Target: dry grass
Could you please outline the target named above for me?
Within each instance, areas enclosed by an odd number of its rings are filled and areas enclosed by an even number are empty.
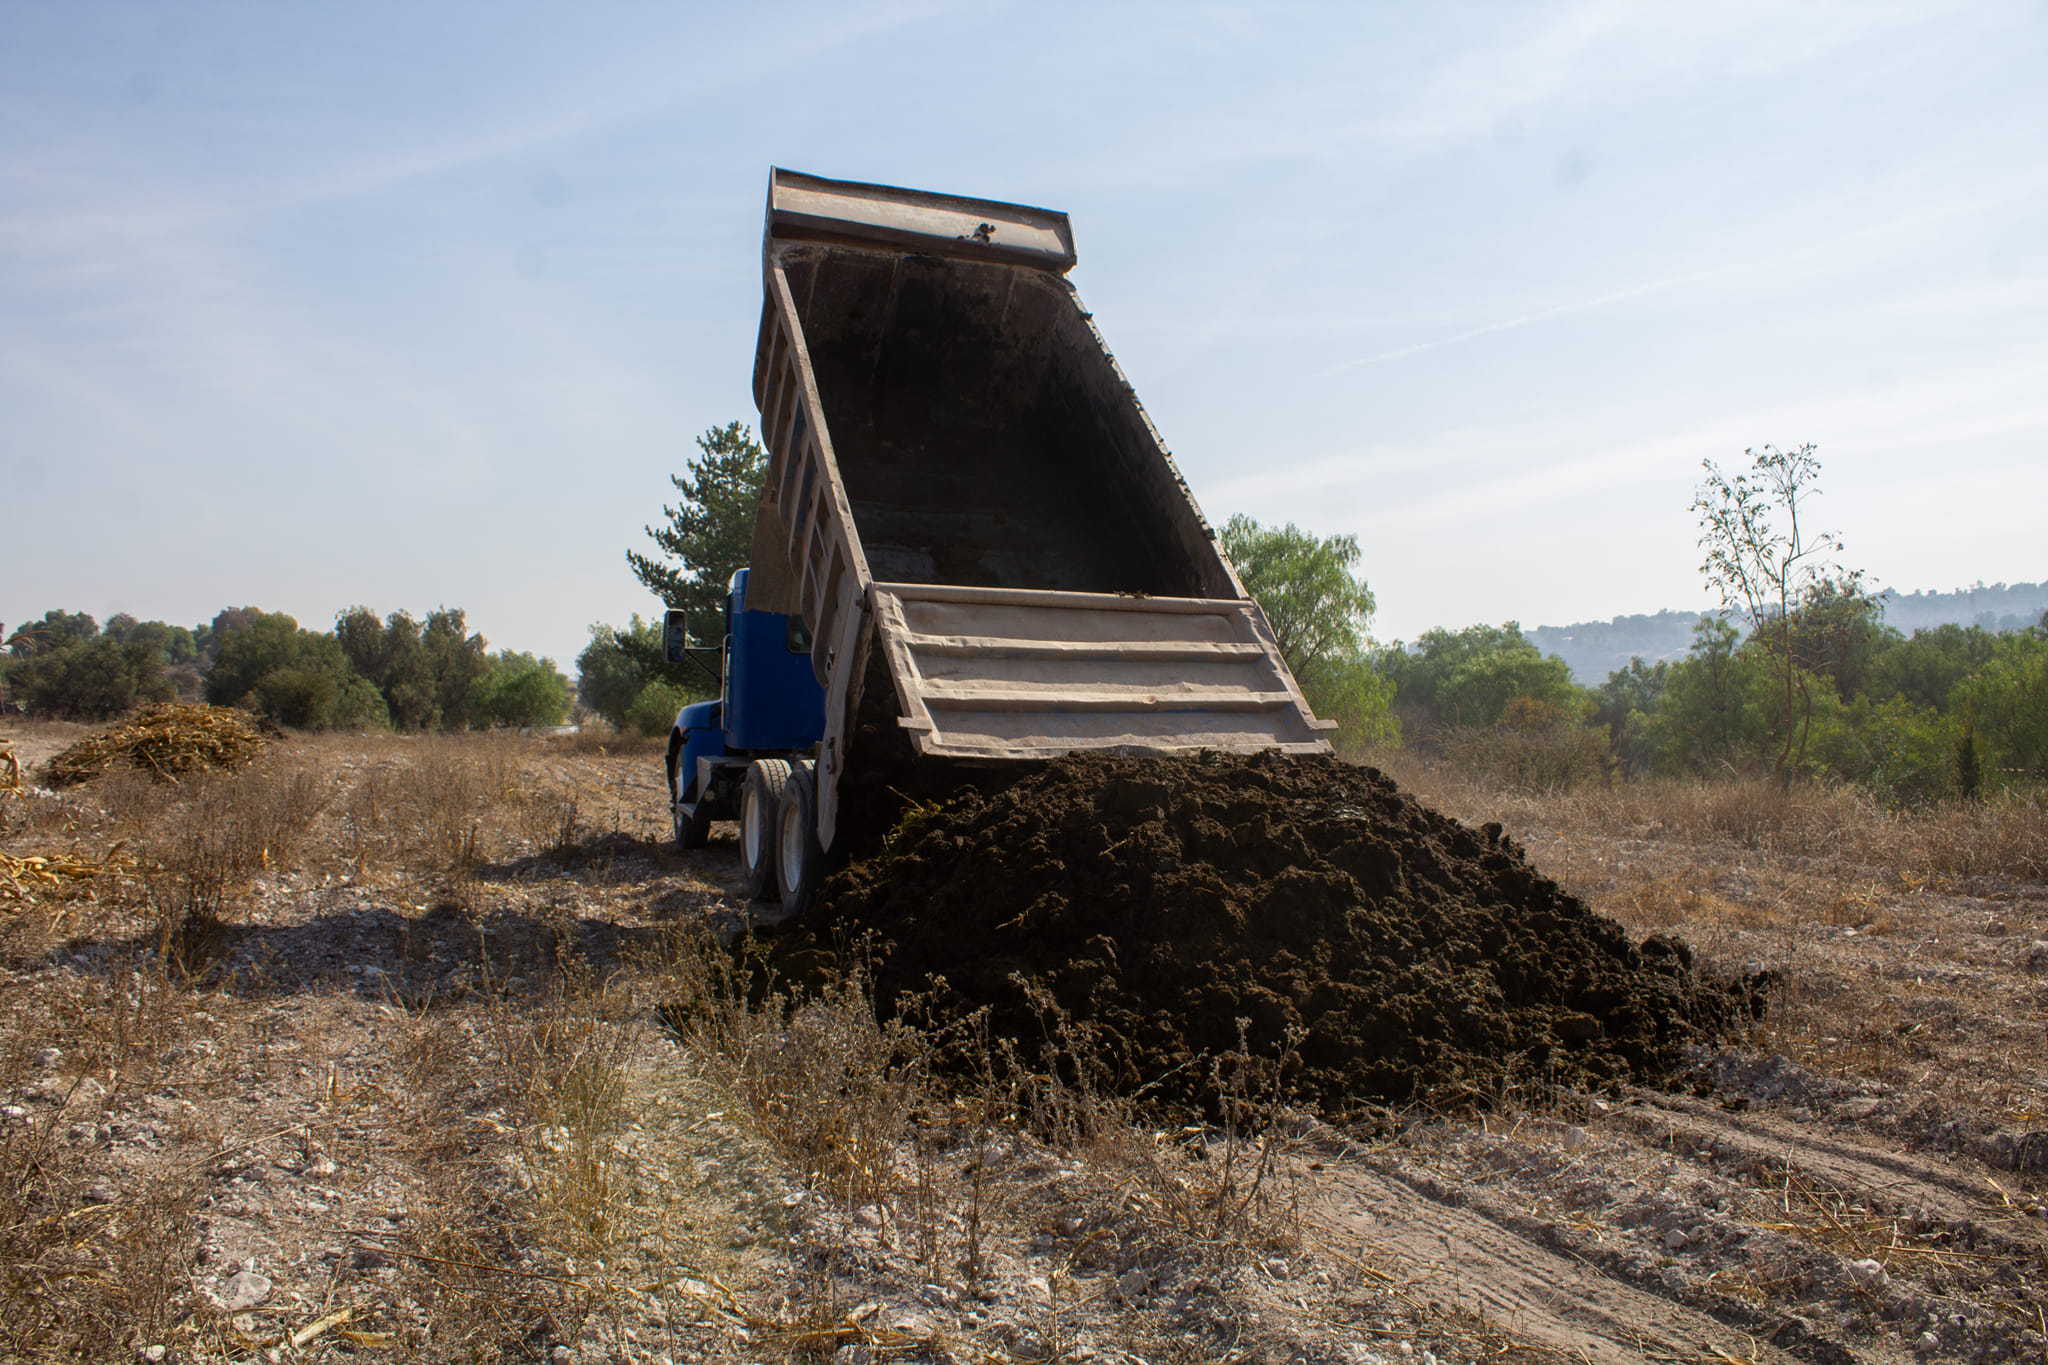
[[[280,1131],[405,1184],[409,1219],[386,1232],[352,1232],[327,1297],[286,1324],[302,1332],[346,1308],[320,1341],[407,1359],[531,1358],[556,1341],[679,1353],[745,1331],[752,1358],[814,1359],[849,1344],[903,1356],[920,1344],[854,1312],[848,1231],[873,1217],[930,1282],[974,1287],[1035,1243],[1056,1245],[1047,1347],[1093,1313],[1149,1359],[1192,1347],[1142,1312],[1076,1296],[1129,1266],[1197,1265],[1220,1279],[1305,1244],[1301,1182],[1317,1135],[1271,1080],[1283,1069],[1243,1051],[1211,1063],[1224,1120],[1198,1129],[1168,1124],[1100,1080],[1084,1029],[1049,1017],[1054,1052],[1032,1056],[963,1024],[879,1016],[855,953],[838,964],[774,947],[735,957],[700,930],[701,906],[718,902],[663,851],[658,745],[622,758],[592,735],[558,739],[360,736],[289,740],[237,773],[192,773],[169,785],[121,768],[61,794],[0,795],[0,849],[13,859],[69,857],[98,875],[23,886],[0,930],[0,1092],[43,1082],[42,1049],[61,1051],[60,1080],[106,1087],[89,1115],[77,1091],[0,1135],[0,1273],[17,1311],[0,1322],[0,1356],[125,1355],[154,1339],[239,1349],[230,1322],[195,1296],[198,1205],[216,1168],[190,1158],[125,1171],[69,1131],[163,1093],[203,1102],[164,1138],[203,1156]],[[1545,869],[1635,930],[1672,929],[1721,957],[1795,969],[1757,1043],[1807,1062],[2023,1114],[2041,1058],[2012,1015],[2010,981],[1986,977],[2048,919],[1993,884],[2041,880],[2048,818],[2020,798],[1903,816],[1846,791],[1662,783],[1533,793],[1399,756],[1401,784],[1466,820],[1501,819]],[[256,981],[236,944],[342,932],[340,917],[295,932],[279,905],[323,905],[321,888],[347,888],[391,935],[374,1004],[285,961]],[[228,1125],[204,1106],[311,1090],[318,1114]],[[459,993],[408,976],[449,952],[476,969]],[[342,1052],[319,1052],[343,1007],[373,1016]],[[309,1021],[298,1053],[265,1031],[279,1014]],[[1898,951],[1878,971],[1839,952],[1868,943]],[[800,1267],[795,1284],[762,1270],[768,1250]],[[617,926],[625,947],[600,952],[592,929]]]
[[[1927,809],[1891,808],[1859,786],[1801,785],[1787,790],[1768,780],[1736,777],[1720,780],[1658,779],[1535,793],[1450,764],[1395,750],[1371,758],[1419,799],[1468,821],[1499,820],[1509,828],[1564,839],[1576,836],[1638,840],[1673,846],[1822,860],[1833,871],[1868,868],[1904,878],[1952,882],[1977,876],[2036,882],[2048,879],[2048,801],[2041,792],[2011,791],[1983,801],[1950,803]]]

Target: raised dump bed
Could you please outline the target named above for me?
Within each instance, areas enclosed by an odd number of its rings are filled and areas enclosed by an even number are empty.
[[[1044,759],[1081,750],[1327,752],[1329,747],[1282,658],[1262,612],[1247,595],[1065,274],[1076,259],[1066,214],[1021,206],[773,171],[763,255],[765,296],[753,381],[770,462],[741,610],[798,616],[808,628],[814,675],[825,691],[823,734],[812,755],[776,758],[802,788],[820,848],[832,847],[841,782],[853,766],[876,759],[854,749],[859,717],[894,719],[920,759],[1000,763]],[[895,696],[862,698],[864,679],[885,672]],[[678,810],[712,783],[691,784],[686,754]]]

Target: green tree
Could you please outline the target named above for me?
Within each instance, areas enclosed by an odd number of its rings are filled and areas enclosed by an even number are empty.
[[[461,729],[471,724],[471,693],[488,668],[487,645],[482,636],[469,634],[462,609],[439,608],[420,623],[404,611],[393,612],[381,622],[374,611],[365,606],[354,606],[337,615],[335,637],[355,671],[372,682],[381,694],[392,725],[402,730]],[[492,724],[488,717],[479,717],[478,725]]]
[[[139,622],[127,613],[114,616],[102,630],[90,615],[53,610],[7,637],[7,682],[10,697],[36,715],[93,721],[116,716],[145,703],[174,699],[178,691],[166,668],[179,654],[180,636],[189,658],[189,635],[161,622]]]
[[[205,677],[204,696],[212,704],[246,706],[290,727],[313,730],[380,723],[382,711],[334,635],[300,628],[294,617],[284,613],[260,613],[222,634],[217,657]]]
[[[1662,702],[1671,677],[1671,663],[1661,660],[1652,665],[1635,655],[1626,670],[1614,670],[1593,695],[1592,722],[1607,730],[1610,758],[1622,775],[1645,772],[1652,767],[1654,755],[1645,737],[1649,722]]]
[[[662,733],[683,703],[713,694],[709,679],[692,666],[672,665],[666,661],[661,623],[645,620],[636,613],[625,628],[600,623],[590,626],[590,642],[578,657],[577,701],[621,730],[632,728],[634,706],[651,686],[662,685],[661,701],[642,708],[643,717],[679,698],[674,706],[668,706]]]
[[[174,699],[176,690],[166,677],[161,652],[146,643],[124,643],[110,636],[100,635],[90,639],[66,638],[19,655],[10,662],[7,679],[10,695],[33,715],[76,720],[100,720],[117,716],[145,703]]]
[[[40,652],[59,649],[67,645],[88,642],[100,634],[96,619],[86,613],[69,613],[57,608],[46,612],[40,620],[20,626],[6,641],[10,653],[17,658],[28,657]]]
[[[1777,727],[1781,737],[1774,772],[1781,784],[1788,783],[1799,765],[1793,760],[1796,742],[1801,763],[1813,715],[1812,656],[1802,658],[1801,608],[1832,612],[1836,618],[1864,615],[1860,571],[1843,570],[1832,558],[1844,547],[1834,532],[1809,533],[1800,520],[1805,501],[1818,494],[1819,462],[1810,443],[1790,452],[1769,445],[1745,451],[1751,468],[1729,477],[1710,460],[1702,461],[1707,477],[1697,489],[1692,509],[1700,520],[1703,577],[1720,598],[1724,612],[1741,611],[1751,627],[1749,646],[1769,663],[1778,685]],[[1829,639],[1827,630],[1818,630],[1812,638]]]
[[[202,668],[210,668],[226,639],[235,632],[245,629],[268,614],[256,607],[225,608],[215,616],[210,623],[196,628],[192,634]]]
[[[569,680],[558,671],[551,659],[507,651],[498,651],[473,685],[470,712],[472,726],[536,727],[560,724],[567,713],[571,697]]]
[[[1875,700],[1903,697],[1923,707],[1946,708],[1959,685],[1980,671],[1998,652],[1998,637],[1980,627],[1946,624],[1915,630],[1909,639],[1890,638],[1873,659],[1866,690]]]
[[[1290,523],[1273,529],[1241,514],[1231,518],[1221,531],[1220,542],[1249,594],[1259,603],[1284,659],[1316,714],[1339,722],[1341,737],[1355,744],[1398,743],[1399,730],[1389,711],[1393,687],[1374,670],[1368,626],[1377,605],[1367,584],[1353,572],[1361,554],[1354,535],[1336,535],[1319,539]]]
[[[1427,632],[1410,649],[1395,644],[1381,659],[1381,668],[1396,684],[1395,704],[1417,710],[1433,723],[1455,727],[1485,727],[1498,723],[1513,700],[1524,698],[1577,713],[1582,694],[1571,679],[1569,667],[1559,658],[1545,655],[1523,635],[1517,621],[1498,626],[1476,625],[1454,632],[1440,629]]]
[[[2048,634],[2034,628],[1998,636],[1998,648],[1977,674],[1958,686],[1955,699],[1973,722],[1974,743],[1989,754],[1983,766],[2028,774],[2037,779],[2048,775]]]
[[[721,427],[712,427],[696,439],[701,454],[687,463],[687,475],[671,475],[671,481],[682,496],[679,505],[662,507],[668,524],[645,529],[661,553],[660,559],[628,549],[626,558],[638,579],[665,605],[685,611],[692,637],[702,640],[716,639],[728,582],[733,572],[749,563],[755,517],[767,469],[767,456],[746,425],[736,421]]]

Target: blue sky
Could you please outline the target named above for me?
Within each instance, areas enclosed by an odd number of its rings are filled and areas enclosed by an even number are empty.
[[[58,607],[192,622],[249,603],[325,628],[338,609],[464,607],[493,644],[573,660],[591,624],[652,607],[624,563],[705,427],[753,415],[748,385],[759,304],[759,223],[768,166],[1043,204],[1074,215],[1082,294],[1213,521],[1237,512],[1359,538],[1383,639],[1513,617],[1529,626],[1704,604],[1690,503],[1703,458],[1740,463],[1745,445],[1817,443],[1826,470],[1815,514],[1877,582],[1909,590],[2048,576],[2048,9],[2037,4],[911,5],[0,3],[0,622]]]

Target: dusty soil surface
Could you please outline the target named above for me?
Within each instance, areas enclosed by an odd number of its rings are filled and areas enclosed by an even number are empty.
[[[1894,868],[1820,859],[1455,791],[1432,796],[1472,825],[1505,819],[1537,868],[1636,935],[1675,933],[1733,974],[1754,962],[1783,973],[1767,1018],[1728,1043],[1677,1045],[1680,1070],[1664,1087],[1550,1088],[1470,1120],[1412,1108],[1368,1129],[1270,1105],[1238,1124],[1075,1123],[1068,1132],[876,1076],[855,1015],[818,1006],[759,1020],[759,1063],[819,1062],[803,1085],[755,1090],[659,1023],[682,945],[706,922],[741,923],[730,830],[697,855],[668,845],[659,750],[613,753],[544,742],[372,739],[292,740],[235,777],[164,789],[112,775],[72,790],[0,796],[0,850],[137,860],[55,897],[0,898],[0,1267],[6,1288],[0,1357],[149,1360],[1238,1361],[1424,1365],[1481,1360],[1970,1362],[2041,1358],[2048,1263],[2048,884],[1904,877]],[[836,1129],[806,1149],[791,1134],[820,1112],[864,1137],[854,1160],[828,1160]],[[217,918],[166,942],[167,912],[218,889]],[[226,887],[205,876],[245,833],[248,872]]]
[[[1696,972],[1689,948],[1664,935],[1633,945],[1623,930],[1534,869],[1497,824],[1474,831],[1421,806],[1375,770],[1326,757],[1065,758],[989,797],[970,791],[913,819],[888,856],[852,866],[827,886],[822,929],[878,932],[877,971],[885,1007],[942,981],[931,1007],[953,1019],[986,1007],[994,1036],[1054,1039],[1063,1023],[1091,1037],[1102,1083],[1201,1104],[1215,1057],[1286,1058],[1284,1084],[1300,1099],[1339,1119],[1373,1105],[1487,1106],[1548,1087],[1596,1089],[1631,1081],[1664,1085],[1683,1064],[1685,1044],[1717,1038],[1748,1015],[1745,988]]]

